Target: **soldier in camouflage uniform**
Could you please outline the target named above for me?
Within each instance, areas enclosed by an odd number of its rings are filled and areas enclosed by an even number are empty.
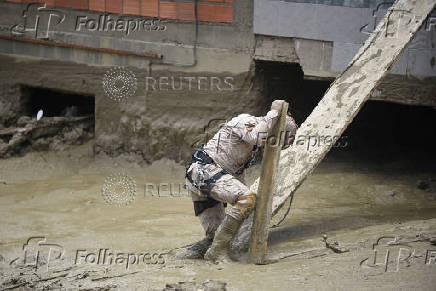
[[[248,114],[242,114],[225,123],[210,141],[193,154],[193,158],[186,171],[186,184],[194,203],[195,216],[198,216],[206,234],[205,238],[188,248],[179,258],[204,258],[213,261],[224,260],[228,259],[228,252],[231,240],[236,234],[244,219],[246,219],[255,205],[256,195],[245,185],[244,176],[244,169],[249,167],[255,156],[259,152],[259,148],[263,146],[270,131],[278,119],[284,100],[275,100],[271,106],[271,110],[263,117],[255,117]],[[284,147],[289,146],[294,138],[297,127],[294,120],[287,115]],[[225,205],[229,204],[226,212]]]

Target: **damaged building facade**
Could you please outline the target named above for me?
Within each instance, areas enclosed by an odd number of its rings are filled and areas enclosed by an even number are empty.
[[[22,138],[18,147],[2,151],[3,157],[31,150],[61,150],[66,146],[93,141],[95,154],[115,156],[122,154],[148,162],[166,157],[179,162],[187,160],[193,149],[204,142],[218,124],[239,113],[264,114],[273,99],[286,98],[298,123],[303,122],[333,80],[346,66],[393,3],[379,0],[305,1],[291,0],[281,1],[247,0],[195,1],[129,0],[39,1],[43,3],[13,0],[0,2],[0,76],[0,118],[1,146],[4,150],[11,140]],[[366,132],[380,126],[386,131],[400,131],[392,139],[398,139],[403,130],[420,123],[431,124],[431,141],[435,134],[433,114],[436,103],[436,47],[436,14],[434,11],[371,98],[375,104],[363,109],[357,142],[366,139]],[[54,124],[36,132],[30,129],[39,110]],[[31,134],[24,136],[8,129],[27,128]]]

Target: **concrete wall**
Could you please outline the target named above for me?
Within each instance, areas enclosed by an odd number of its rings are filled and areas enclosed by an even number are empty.
[[[254,31],[258,36],[257,38],[269,39],[285,38],[290,39],[293,44],[289,50],[295,55],[295,59],[302,67],[306,78],[325,79],[333,80],[339,72],[343,71],[372,31],[394,1],[370,0],[289,0],[284,1],[272,0],[254,0]],[[418,105],[436,106],[436,11],[434,11],[392,68],[387,76],[379,86],[372,97],[372,99]],[[405,21],[409,20],[405,14]]]
[[[258,34],[296,38],[297,51],[301,59],[308,59],[301,64],[306,74],[316,76],[334,76],[345,69],[349,62],[364,42],[391,5],[392,1],[346,0],[337,1],[333,0],[291,1],[273,1],[255,0],[254,21],[254,32]],[[436,26],[432,17],[419,32],[389,73],[403,75],[411,75],[417,77],[425,77],[436,76],[435,58],[436,54],[435,40],[436,36]],[[314,59],[311,55],[311,50],[306,49],[311,46],[320,57]],[[305,49],[298,50],[299,45],[305,45]],[[432,15],[436,20],[436,11]],[[307,39],[311,40],[311,44],[307,44]],[[330,66],[325,67],[326,61]]]
[[[128,15],[109,14],[101,12],[46,7],[42,9],[43,4],[37,4],[29,7],[25,4],[4,3],[0,4],[0,35],[11,35],[10,30],[15,25],[24,23],[23,13],[28,14],[26,28],[29,30],[24,33],[23,37],[42,39],[46,34],[50,41],[101,48],[106,48],[136,52],[162,54],[164,62],[193,63],[193,48],[195,37],[195,23],[191,21],[181,21],[148,17]],[[253,36],[247,30],[251,32],[252,16],[248,13],[247,1],[238,1],[233,4],[235,13],[233,23],[221,23],[199,22],[198,33],[198,47],[203,48],[212,48],[246,52],[250,49]],[[57,49],[46,47],[35,49],[34,45],[19,44],[6,40],[0,40],[0,52],[55,59],[101,65],[128,65],[145,68],[148,64],[148,60],[131,59],[122,55],[108,55],[96,54],[88,51]],[[84,23],[94,19],[98,24],[99,18],[105,15],[116,21],[121,20],[139,21],[143,20],[154,21],[156,30],[151,31],[137,30],[129,33],[122,31],[105,30],[100,31],[101,26],[95,31],[90,30]],[[49,14],[54,14],[48,33],[46,30]],[[39,16],[39,26],[33,25]],[[31,30],[35,27],[36,31]]]
[[[355,8],[374,8],[378,6],[380,4],[388,2],[392,2],[393,1],[379,0],[281,0],[284,2],[288,2],[312,4],[322,4],[332,6],[354,7]]]
[[[253,57],[254,37],[252,30],[253,3],[249,0],[234,1],[233,23],[214,23],[200,22],[198,28],[197,64],[192,67],[195,28],[194,23],[168,19],[165,31],[137,33],[126,35],[121,32],[83,32],[75,29],[78,16],[98,18],[99,14],[87,11],[61,10],[66,16],[65,20],[51,29],[48,36],[51,41],[152,53],[163,53],[163,61],[139,57],[101,53],[83,50],[53,47],[8,40],[0,40],[0,123],[13,122],[20,110],[13,104],[19,104],[19,85],[49,88],[95,96],[95,143],[96,154],[104,152],[110,155],[125,153],[140,160],[150,161],[164,157],[178,161],[187,160],[192,152],[191,145],[205,137],[204,129],[211,119],[225,119],[243,112],[258,114],[264,113],[270,100],[265,99],[254,81]],[[111,100],[102,89],[102,78],[113,65],[123,65],[133,72],[137,81],[137,89],[134,95],[120,102]],[[184,83],[184,90],[176,90],[166,87],[155,90],[147,88],[146,77],[156,79],[185,77],[206,80],[220,80],[220,89],[208,85],[198,88],[186,89],[188,85]],[[0,32],[8,35],[10,26],[20,22],[24,5],[0,2]],[[232,84],[223,89],[225,78]]]
[[[264,95],[263,83],[254,76],[255,36],[253,32],[253,11],[256,4],[255,19],[260,16],[272,26],[285,32],[286,39],[277,51],[289,48],[292,52],[284,55],[290,61],[300,63],[306,76],[333,78],[353,55],[355,49],[364,39],[352,34],[349,41],[344,35],[342,39],[326,39],[293,37],[288,35],[302,30],[298,26],[308,29],[306,21],[276,25],[272,20],[289,21],[285,19],[286,6],[270,15],[268,9],[283,5],[312,5],[330,7],[325,5],[295,3],[279,1],[262,1],[240,0],[231,2],[234,9],[233,23],[198,22],[197,62],[194,66],[195,24],[191,21],[167,20],[164,31],[136,32],[129,34],[122,32],[77,30],[77,17],[97,19],[102,13],[56,8],[56,14],[66,15],[64,21],[56,25],[51,25],[49,30],[25,31],[24,37],[42,40],[47,31],[48,41],[104,48],[109,48],[134,52],[163,54],[163,60],[119,54],[111,54],[79,49],[64,48],[0,39],[0,127],[13,123],[20,116],[20,86],[40,87],[95,96],[95,152],[113,155],[126,154],[135,159],[149,161],[165,157],[179,161],[187,161],[193,149],[192,144],[197,145],[207,137],[208,123],[212,120],[223,120],[244,112],[262,115],[267,109],[270,98]],[[391,75],[381,84],[374,98],[405,103],[436,106],[436,81],[428,81],[428,77],[413,80],[407,75]],[[138,85],[134,95],[121,101],[114,101],[105,94],[101,81],[110,68],[120,65],[127,67],[135,76]],[[0,1],[0,35],[11,35],[11,27],[22,22],[26,5]],[[172,78],[183,78],[183,91],[164,84]],[[166,81],[157,90],[147,87],[149,78]],[[257,33],[268,34],[264,27],[256,20],[254,24]],[[427,47],[434,44],[425,37],[415,45]],[[422,59],[412,54],[411,64],[418,64]],[[197,81],[192,88],[187,90],[189,77]],[[407,72],[409,59],[398,68]],[[219,80],[221,88],[211,86],[211,80]],[[262,17],[259,13],[259,5],[267,5]],[[225,80],[230,80],[231,86],[223,87]],[[206,86],[199,86],[199,80],[206,81]],[[331,6],[340,9],[365,9]],[[111,14],[113,18],[120,19],[121,15]],[[427,67],[414,65],[415,69]],[[330,13],[332,18],[341,18]]]

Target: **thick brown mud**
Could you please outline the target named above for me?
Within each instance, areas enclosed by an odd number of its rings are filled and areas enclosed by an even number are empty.
[[[270,232],[269,257],[277,261],[269,265],[252,265],[242,261],[217,265],[199,260],[175,261],[167,252],[192,243],[203,238],[203,231],[193,212],[191,201],[183,188],[183,166],[164,159],[149,166],[124,159],[92,158],[92,145],[86,144],[69,151],[44,153],[29,153],[23,157],[0,160],[0,256],[1,289],[84,289],[107,290],[111,289],[172,290],[179,288],[189,290],[288,290],[293,289],[322,290],[396,290],[401,289],[436,290],[436,247],[432,242],[436,236],[436,194],[417,188],[418,181],[436,177],[432,167],[411,167],[407,158],[391,163],[337,156],[329,156],[296,193],[290,214],[279,227]],[[124,173],[136,183],[136,198],[127,205],[110,205],[101,197],[104,180],[113,173]],[[349,251],[338,254],[325,247],[321,237],[325,235]],[[249,170],[247,179],[250,184],[258,174],[258,167]],[[40,250],[40,258],[36,267],[33,260],[36,250]],[[102,260],[104,252],[113,254],[114,260]],[[45,242],[37,244],[38,237],[46,238]],[[24,245],[31,236],[35,239]],[[52,248],[51,258],[46,252]],[[390,255],[386,261],[387,250]]]

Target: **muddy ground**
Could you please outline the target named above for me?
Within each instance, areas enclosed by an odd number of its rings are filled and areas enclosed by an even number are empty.
[[[178,185],[183,183],[183,166],[167,160],[161,160],[149,165],[119,157],[115,159],[100,156],[94,160],[91,142],[62,152],[28,153],[24,156],[0,160],[0,290],[54,289],[89,290],[163,290],[316,290],[436,290],[436,192],[431,179],[436,177],[433,160],[417,154],[401,155],[401,159],[350,155],[344,152],[330,155],[296,193],[290,214],[279,227],[270,232],[269,257],[277,262],[267,265],[253,265],[242,261],[215,265],[204,261],[177,261],[168,256],[169,251],[189,244],[202,238],[203,232],[197,219],[194,215],[190,199]],[[136,195],[128,205],[110,205],[102,198],[102,188],[109,175],[121,173],[135,183]],[[258,166],[248,172],[248,182],[253,181],[259,170]],[[157,188],[158,183],[174,183],[172,192],[163,184],[158,196]],[[104,249],[113,254],[113,261],[103,260]],[[322,240],[324,233],[332,247],[328,249]],[[35,257],[40,250],[37,264]]]

